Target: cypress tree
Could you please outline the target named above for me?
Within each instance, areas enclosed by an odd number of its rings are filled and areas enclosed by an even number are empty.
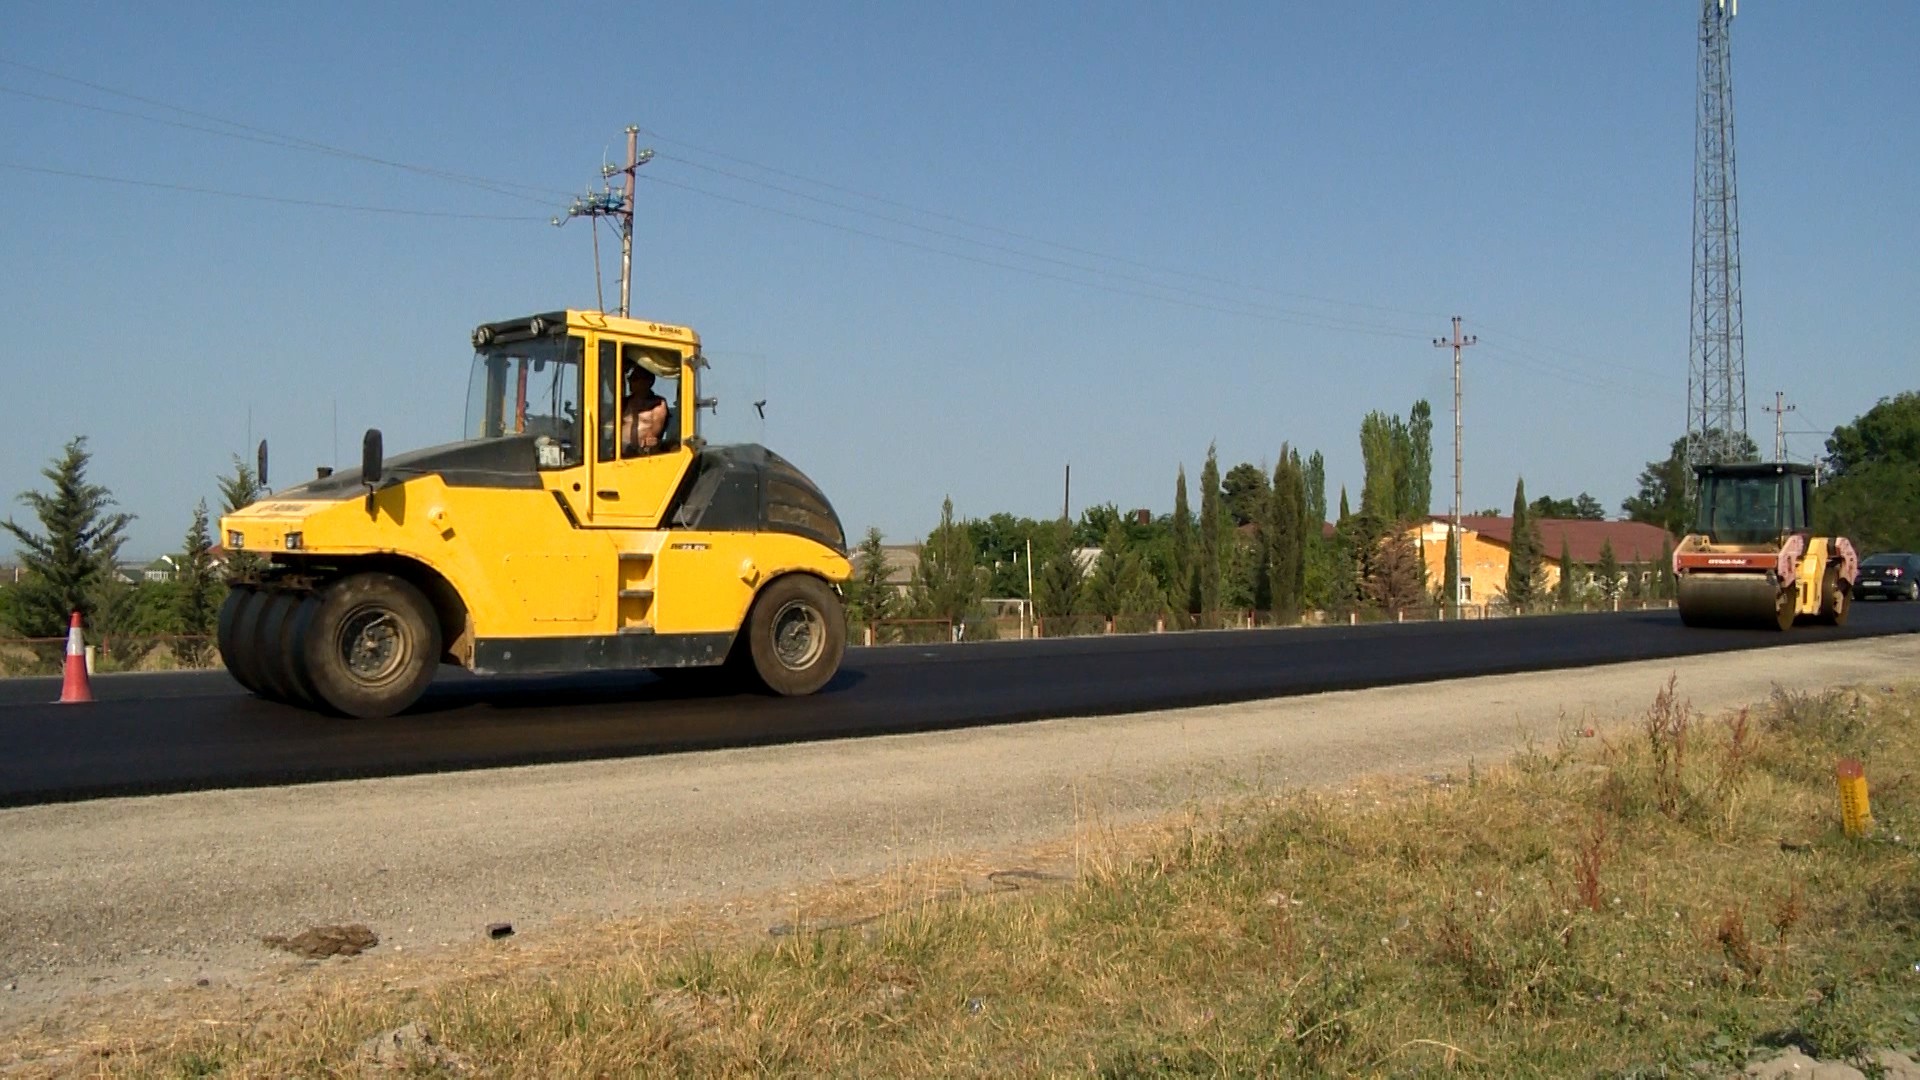
[[[1563,534],[1562,547],[1559,560],[1559,581],[1557,589],[1557,601],[1564,606],[1570,606],[1574,598],[1573,566],[1570,554],[1569,542]]]
[[[1602,594],[1609,600],[1615,598],[1620,589],[1620,579],[1621,569],[1609,538],[1603,541],[1596,573]]]
[[[1184,466],[1178,468],[1172,522],[1172,582],[1169,600],[1175,607],[1183,609],[1188,606],[1194,587],[1194,524],[1189,502]]]
[[[1537,585],[1541,570],[1542,545],[1534,526],[1525,496],[1524,478],[1517,481],[1505,592],[1507,600],[1517,610],[1523,609],[1538,598]]]
[[[1457,570],[1460,557],[1459,534],[1449,523],[1442,576],[1444,583],[1444,600],[1454,619],[1459,617],[1459,604],[1460,588]]]
[[[1200,479],[1202,488],[1199,530],[1197,581],[1197,611],[1211,615],[1219,610],[1221,598],[1224,540],[1227,534],[1223,527],[1220,505],[1220,478],[1215,447],[1210,443]]]

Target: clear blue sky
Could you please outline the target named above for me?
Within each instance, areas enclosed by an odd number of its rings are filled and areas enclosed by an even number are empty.
[[[0,387],[0,492],[11,501],[74,433],[90,436],[95,475],[137,516],[130,553],[170,550],[249,434],[271,438],[277,486],[357,449],[360,430],[379,425],[393,450],[457,436],[474,324],[562,306],[596,306],[589,228],[545,223],[622,152],[628,122],[657,153],[638,197],[635,313],[698,327],[722,381],[721,434],[767,442],[817,478],[853,533],[875,524],[896,542],[922,537],[948,494],[962,516],[1057,514],[1068,461],[1074,501],[1170,509],[1176,465],[1196,477],[1210,441],[1223,462],[1271,463],[1282,442],[1326,454],[1331,499],[1361,483],[1357,428],[1363,413],[1434,402],[1437,509],[1450,489],[1450,356],[1430,345],[1457,312],[1483,341],[1466,356],[1466,508],[1509,505],[1517,475],[1533,494],[1592,493],[1612,510],[1684,427],[1697,9],[1683,1],[1657,4],[636,4],[8,5],[0,45]],[[1747,2],[1734,29],[1750,429],[1770,445],[1774,389],[1798,405],[1789,428],[1828,430],[1920,380],[1920,6]],[[292,200],[513,219],[378,214],[21,171],[18,166]],[[522,197],[282,143],[295,137],[378,159],[493,180]],[[1793,457],[1819,451],[1821,435],[1795,435]]]

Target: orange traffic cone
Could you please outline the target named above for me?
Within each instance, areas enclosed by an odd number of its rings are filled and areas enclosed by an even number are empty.
[[[82,616],[76,609],[72,614],[65,656],[63,690],[58,703],[81,703],[93,701],[86,661],[82,632]]]

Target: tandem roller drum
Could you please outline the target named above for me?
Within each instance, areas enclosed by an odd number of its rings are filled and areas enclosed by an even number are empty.
[[[1677,584],[1676,601],[1683,622],[1689,626],[1741,627],[1787,630],[1794,622],[1795,592],[1791,589],[1782,589],[1765,574],[1691,573],[1681,576]]]

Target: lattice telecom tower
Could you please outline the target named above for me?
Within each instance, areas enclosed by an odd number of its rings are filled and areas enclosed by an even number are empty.
[[[1693,231],[1693,252],[1688,421],[1688,459],[1693,464],[1745,458],[1748,436],[1730,51],[1731,21],[1737,13],[1737,0],[1701,0],[1698,71],[1698,108]]]

